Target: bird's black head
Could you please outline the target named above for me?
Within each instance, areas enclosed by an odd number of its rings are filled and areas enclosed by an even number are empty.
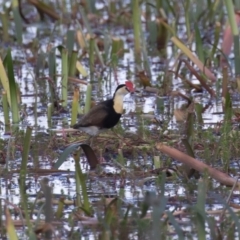
[[[120,89],[126,87],[126,85],[125,84],[122,84],[118,85],[115,91],[115,93]]]

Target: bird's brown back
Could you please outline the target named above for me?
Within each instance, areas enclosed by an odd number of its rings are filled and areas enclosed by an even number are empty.
[[[112,99],[110,99],[102,102],[90,109],[90,111],[79,120],[74,126],[72,127],[76,129],[82,127],[97,126],[101,128],[105,127],[103,126],[106,119],[109,114],[109,111],[111,111],[109,107],[111,103]]]

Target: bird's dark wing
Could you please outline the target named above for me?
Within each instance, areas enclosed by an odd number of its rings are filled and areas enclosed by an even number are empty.
[[[106,102],[102,102],[90,109],[90,111],[79,120],[79,121],[72,127],[76,129],[80,127],[97,126],[102,127],[102,122],[104,121],[108,114],[108,106],[104,103]]]

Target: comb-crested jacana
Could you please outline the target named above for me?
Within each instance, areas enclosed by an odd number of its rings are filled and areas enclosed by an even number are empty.
[[[120,119],[122,114],[123,114],[123,100],[125,96],[129,93],[133,93],[134,91],[133,83],[129,81],[127,81],[123,84],[118,85],[112,98],[101,102],[92,108],[91,108],[89,112],[80,119],[76,124],[72,126],[74,129],[78,129],[83,131],[87,133],[92,136],[94,136],[98,135],[100,131],[112,128],[117,124]]]

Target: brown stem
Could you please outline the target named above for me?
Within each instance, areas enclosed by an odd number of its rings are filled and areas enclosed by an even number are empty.
[[[208,174],[213,178],[219,182],[223,184],[228,186],[232,186],[236,183],[236,179],[231,177],[224,173],[212,167],[211,167],[204,163],[192,157],[191,157],[184,153],[174,148],[168,146],[161,143],[156,143],[155,147],[162,152],[179,161],[183,163],[200,172],[203,172],[207,170]],[[236,187],[240,187],[240,183],[237,183]]]
[[[184,62],[193,75],[198,79],[202,86],[203,87],[208,91],[211,96],[212,97],[216,97],[215,91],[208,86],[205,79],[193,68],[187,60],[183,59],[180,60],[183,62]]]

